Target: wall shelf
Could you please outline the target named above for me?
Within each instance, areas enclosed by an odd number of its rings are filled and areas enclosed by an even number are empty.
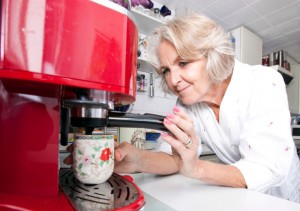
[[[273,65],[275,66],[271,66],[272,68],[276,70],[282,75],[286,85],[287,85],[293,80],[293,76],[291,72],[282,67],[278,65]]]
[[[138,28],[140,33],[147,34],[147,35],[152,33],[152,30],[158,27],[163,24],[165,23],[161,20],[153,17],[138,10],[134,7],[130,9],[132,13],[135,18],[136,24],[137,22]]]
[[[131,7],[130,14],[138,28],[139,38],[139,46],[140,54],[138,58],[138,74],[143,74],[145,77],[145,82],[143,91],[137,89],[136,96],[136,100],[134,104],[133,113],[151,113],[155,114],[164,115],[171,110],[176,103],[177,97],[172,95],[167,94],[162,90],[161,83],[161,77],[159,77],[148,62],[148,58],[146,54],[147,38],[155,29],[164,24],[175,16],[174,11],[172,11],[172,15],[164,17],[158,16],[154,16],[154,11],[146,9],[141,6],[137,6],[135,7]],[[150,73],[153,73],[154,79],[153,84],[154,90],[154,95],[152,94],[150,97],[150,93],[153,93],[152,91],[150,92]],[[159,8],[159,9],[163,6],[154,0],[153,2],[154,6],[153,8]],[[141,84],[137,84],[137,87]]]

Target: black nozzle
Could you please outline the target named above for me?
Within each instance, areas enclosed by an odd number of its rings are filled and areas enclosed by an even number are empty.
[[[61,107],[61,114],[60,131],[60,144],[63,146],[67,146],[68,144],[68,136],[69,132],[70,120],[69,109],[67,108]]]

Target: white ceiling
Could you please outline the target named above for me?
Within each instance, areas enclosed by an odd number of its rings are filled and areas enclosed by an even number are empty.
[[[263,41],[263,55],[282,50],[286,51],[288,56],[295,60],[298,63],[300,63],[300,0],[172,0],[155,0],[155,2],[165,5],[176,12],[181,13],[196,11],[198,11],[219,23],[227,31],[229,31],[243,25],[261,37]]]

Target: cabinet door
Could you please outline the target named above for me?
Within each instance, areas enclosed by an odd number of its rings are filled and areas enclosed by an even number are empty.
[[[247,64],[254,65],[261,64],[262,56],[262,39],[252,32],[246,28],[242,26],[231,31],[233,36],[235,37],[235,46],[236,58],[242,62]]]

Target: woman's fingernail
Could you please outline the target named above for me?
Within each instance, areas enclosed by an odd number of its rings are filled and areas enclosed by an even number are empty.
[[[169,113],[165,116],[169,119],[173,119],[174,118],[174,114]]]
[[[173,111],[175,112],[179,112],[181,110],[176,106],[174,106]]]
[[[173,124],[170,122],[172,121],[169,121],[166,117],[164,120],[164,124],[165,123],[169,125]]]
[[[168,136],[168,133],[164,132],[161,132],[161,136],[165,137]]]

